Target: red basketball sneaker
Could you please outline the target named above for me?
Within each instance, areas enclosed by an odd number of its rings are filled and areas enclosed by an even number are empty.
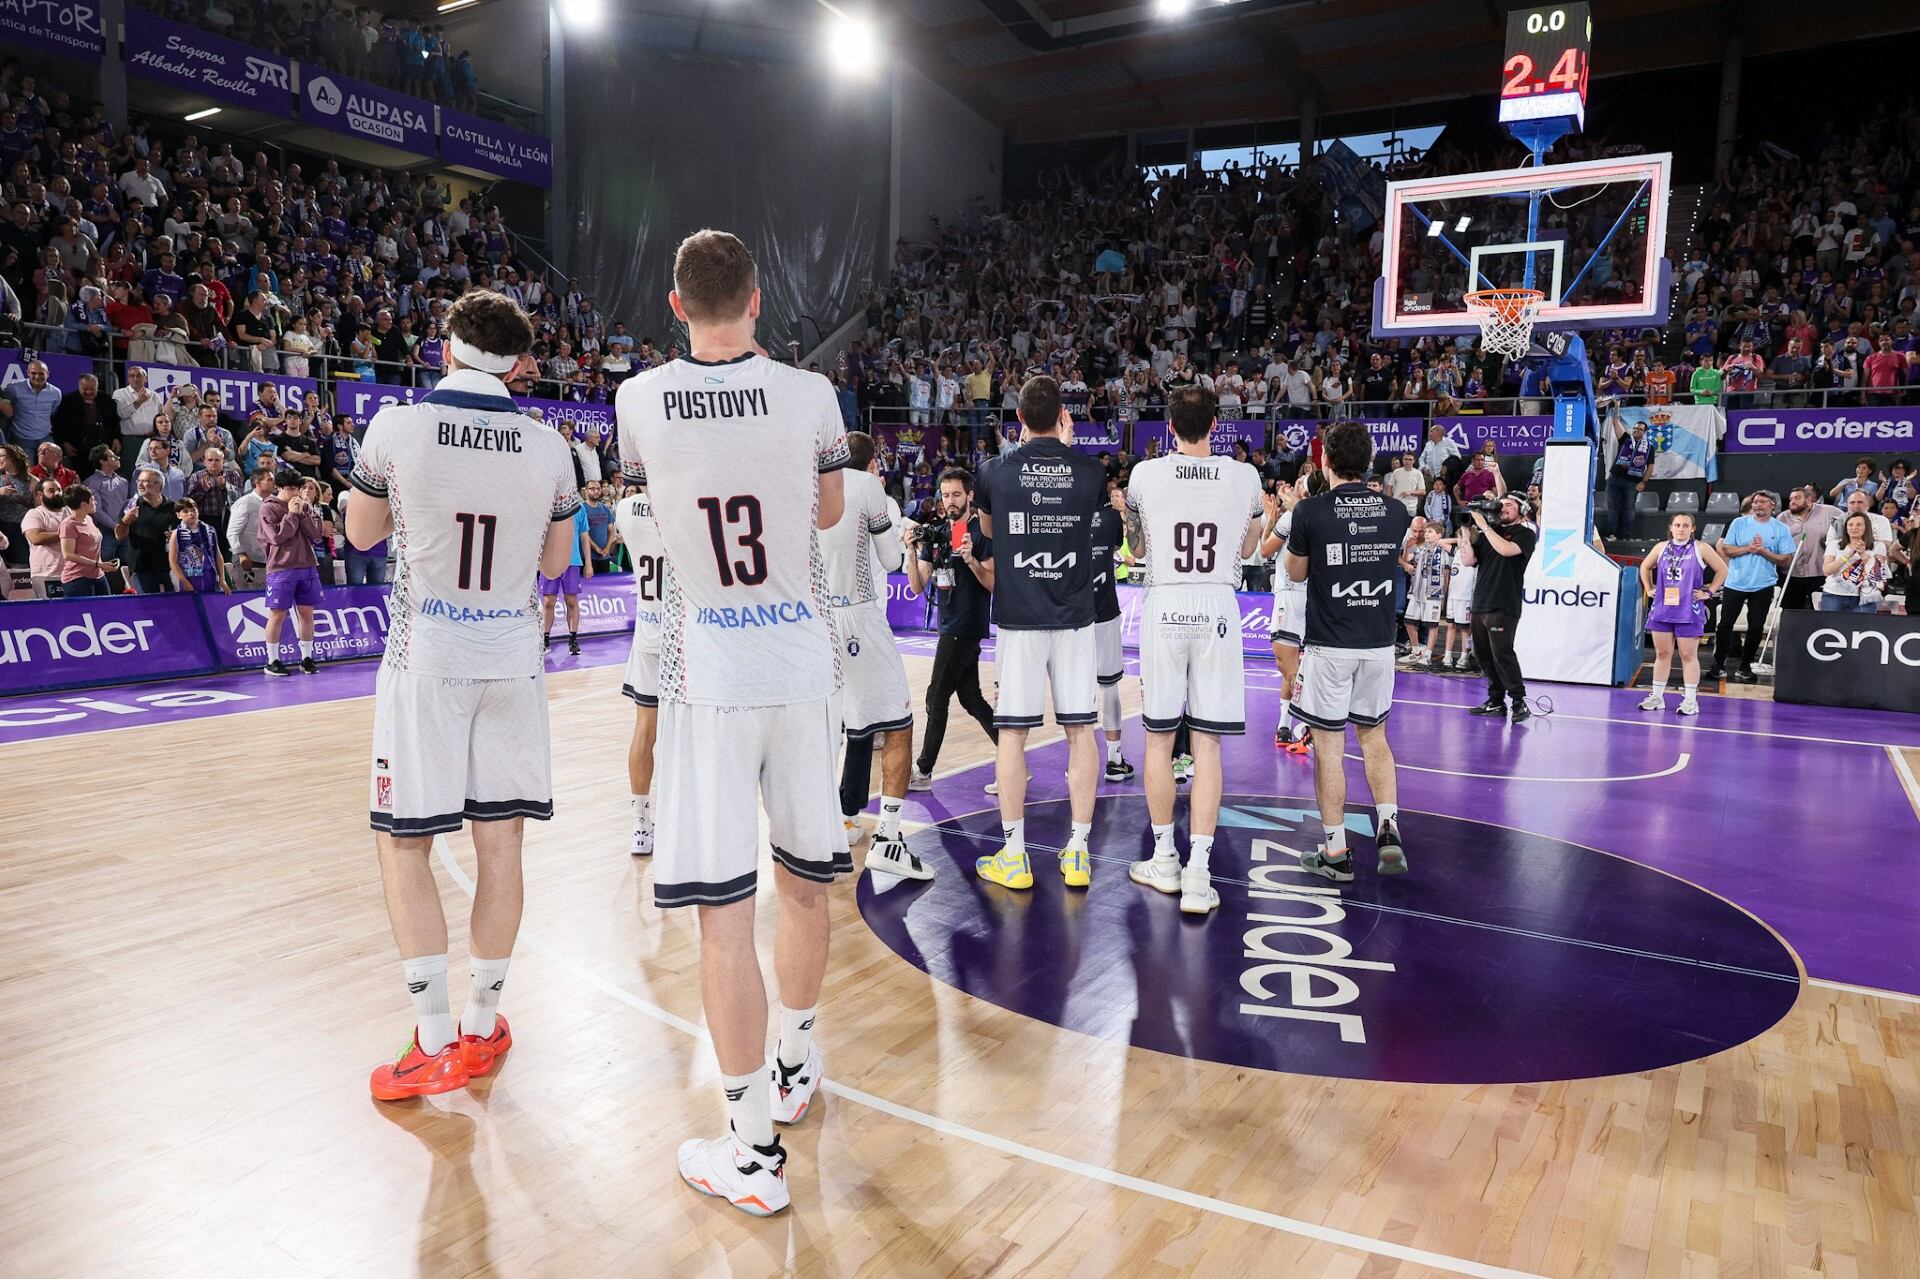
[[[372,1096],[377,1100],[394,1101],[449,1092],[465,1086],[470,1077],[461,1041],[457,1039],[434,1055],[426,1055],[419,1046],[417,1032],[397,1060],[377,1066],[372,1073],[370,1084]]]
[[[491,1071],[497,1060],[505,1055],[512,1046],[510,1027],[504,1016],[496,1014],[495,1026],[491,1036],[461,1035],[459,1041],[467,1071],[471,1078],[483,1077]]]

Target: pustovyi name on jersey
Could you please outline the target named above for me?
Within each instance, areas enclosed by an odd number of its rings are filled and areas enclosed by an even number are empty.
[[[767,416],[769,412],[766,388],[744,388],[735,390],[693,391],[663,391],[662,396],[663,413],[666,420],[702,420]]]

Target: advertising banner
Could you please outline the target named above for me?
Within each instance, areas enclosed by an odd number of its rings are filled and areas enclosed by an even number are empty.
[[[1479,451],[1491,440],[1501,455],[1527,456],[1541,454],[1551,433],[1553,417],[1545,415],[1511,416],[1469,415],[1428,420],[1416,417],[1363,419],[1378,455],[1411,452],[1418,456],[1428,441],[1431,426],[1442,425],[1448,438],[1465,456]],[[1281,422],[1275,426],[1293,449],[1303,448],[1320,423],[1312,422]]]
[[[26,47],[89,61],[99,61],[102,55],[103,27],[99,5],[84,0],[0,0],[0,38],[9,47]]]
[[[93,361],[87,357],[58,354],[29,354],[20,348],[0,348],[0,390],[27,379],[27,365],[29,358],[38,359],[48,366],[48,384],[64,392],[75,389],[79,378],[94,371]]]
[[[1245,443],[1249,451],[1266,447],[1267,422],[1256,419],[1222,420],[1217,423],[1212,442],[1212,450],[1217,455],[1231,455],[1235,443]],[[1156,420],[1143,420],[1135,423],[1133,437],[1135,456],[1145,456],[1150,442],[1158,439],[1162,453],[1174,452],[1176,445],[1170,422]]]
[[[614,405],[551,400],[529,397],[515,397],[515,402],[526,412],[539,411],[543,421],[550,424],[569,423],[578,428],[573,433],[577,436],[582,433],[596,440],[602,439],[615,428]],[[368,383],[340,382],[335,384],[335,398],[339,411],[353,416],[362,430],[379,410],[394,404],[411,403],[425,396],[430,389]]]
[[[208,367],[140,364],[148,372],[149,384],[158,392],[165,392],[190,382],[199,390],[204,401],[215,405],[225,415],[243,419],[257,402],[260,388],[268,383],[276,387],[282,406],[298,406],[307,392],[317,391],[319,383],[313,379],[279,374],[264,374]]]
[[[180,86],[214,99],[286,117],[292,113],[291,69],[288,61],[269,52],[163,18],[130,4],[125,10],[124,53],[130,72],[144,78]]]
[[[341,133],[426,156],[435,155],[434,106],[429,102],[315,67],[304,71],[301,120]]]
[[[217,665],[195,611],[193,595],[160,595],[14,602],[0,608],[0,682],[10,694],[210,673]]]
[[[1911,712],[1920,712],[1920,617],[1817,612],[1795,609],[1781,612],[1775,673],[1775,700],[1784,702]]]
[[[1104,421],[1091,421],[1075,420],[1072,446],[1076,451],[1097,456],[1104,453],[1118,453],[1123,449],[1122,434],[1123,423],[1111,419]]]
[[[1870,406],[1862,407],[1745,410],[1729,411],[1724,450],[1730,453],[1869,452],[1907,450],[1920,445],[1920,407]]]
[[[1616,654],[1626,645],[1638,646],[1638,632],[1623,640],[1619,610],[1636,606],[1623,594],[1623,568],[1590,545],[1587,503],[1554,499],[1545,504],[1536,551],[1527,564],[1523,586],[1524,605],[1514,644],[1523,671],[1528,678],[1606,686],[1616,681]],[[1584,440],[1547,448],[1543,492],[1552,495],[1591,492],[1592,450]]]
[[[551,144],[549,139],[443,107],[440,113],[440,157],[448,163],[463,165],[487,172],[497,177],[525,182],[544,188],[552,186]]]
[[[883,471],[890,473],[911,469],[925,458],[939,470],[943,433],[939,426],[919,426],[900,423],[874,423],[872,431]]]
[[[322,605],[315,608],[315,659],[322,661],[378,656],[383,652],[388,625],[387,588],[383,586],[336,587],[325,591]],[[190,596],[198,603],[213,644],[215,661],[221,667],[258,667],[267,664],[265,626],[268,616],[264,592],[238,592],[230,594]],[[295,637],[291,623],[282,630],[282,658],[293,655]]]

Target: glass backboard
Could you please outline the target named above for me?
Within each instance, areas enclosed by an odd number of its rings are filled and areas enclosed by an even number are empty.
[[[1377,336],[1464,333],[1477,329],[1463,296],[1473,290],[1532,287],[1546,295],[1536,322],[1541,329],[1633,328],[1665,324],[1670,302],[1671,267],[1665,258],[1671,155],[1661,154],[1389,182],[1382,226],[1382,275],[1376,286],[1373,330]]]

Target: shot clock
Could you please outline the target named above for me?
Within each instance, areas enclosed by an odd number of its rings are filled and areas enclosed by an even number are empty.
[[[1505,60],[1503,66],[1498,120],[1509,123],[1570,117],[1582,128],[1588,87],[1591,28],[1590,5],[1583,0],[1577,2],[1513,10],[1509,15]]]

